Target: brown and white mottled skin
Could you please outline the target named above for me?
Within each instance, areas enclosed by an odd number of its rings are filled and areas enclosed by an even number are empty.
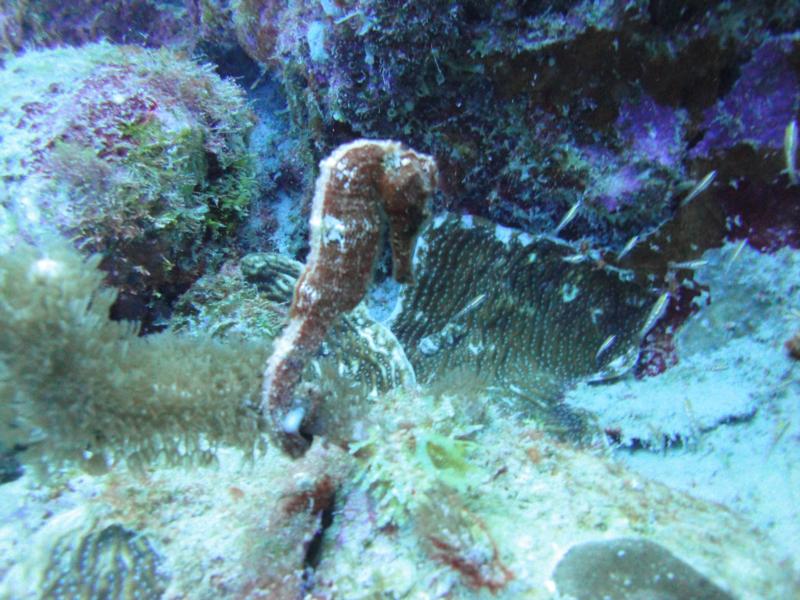
[[[313,201],[310,224],[310,253],[303,272],[296,283],[287,326],[276,341],[273,353],[268,360],[264,375],[261,410],[270,422],[273,440],[287,453],[295,457],[302,455],[308,447],[308,440],[300,434],[300,426],[308,408],[293,394],[306,363],[318,350],[330,326],[338,316],[355,308],[365,295],[371,281],[384,223],[388,224],[394,278],[401,283],[413,283],[412,258],[416,237],[429,214],[429,201],[436,187],[437,169],[432,157],[414,151],[397,142],[382,140],[358,140],[339,147],[321,163]]]

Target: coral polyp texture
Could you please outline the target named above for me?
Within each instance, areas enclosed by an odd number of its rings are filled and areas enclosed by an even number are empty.
[[[585,599],[616,598],[755,598],[797,593],[792,574],[766,557],[781,554],[740,515],[636,476],[605,458],[558,442],[532,425],[522,425],[501,408],[497,393],[482,395],[488,414],[484,427],[466,428],[463,386],[445,398],[437,400],[422,394],[404,396],[402,405],[377,405],[373,411],[384,416],[373,443],[354,452],[364,473],[361,485],[355,490],[345,487],[343,504],[323,542],[323,558],[315,573],[315,592],[320,598],[361,597],[365,589],[390,597],[488,598],[492,589],[496,597],[542,600],[572,596]],[[623,577],[586,579],[600,561]],[[569,552],[585,543],[599,546],[599,553]],[[634,554],[629,561],[615,551],[627,549]],[[629,547],[623,541],[636,538]]]
[[[631,279],[631,273],[599,262],[598,257],[574,245],[549,236],[533,236],[477,218],[438,214],[420,237],[414,265],[419,275],[418,285],[403,290],[401,307],[391,327],[405,348],[421,382],[435,381],[451,371],[478,372],[487,385],[512,385],[535,395],[549,397],[570,383],[591,376],[599,379],[622,376],[635,363],[647,316],[655,300],[652,293]]]
[[[1,558],[0,597],[19,600],[114,598],[121,600],[261,598],[292,600],[303,597],[308,580],[306,556],[322,526],[323,514],[329,511],[353,460],[345,451],[317,444],[298,462],[281,456],[245,464],[229,454],[222,456],[219,465],[192,468],[160,468],[145,474],[118,469],[104,477],[77,477],[78,487],[65,486],[54,515],[43,514],[41,504],[32,509],[22,497],[4,496],[1,509],[4,522],[25,523],[29,537],[15,537],[8,542],[23,553],[12,567],[6,551]]]
[[[220,242],[241,219],[254,193],[254,173],[246,142],[253,121],[241,91],[231,82],[220,79],[209,66],[198,65],[169,50],[152,51],[134,47],[94,44],[81,47],[30,52],[8,60],[0,73],[0,133],[3,139],[0,158],[3,180],[0,186],[0,246],[10,243],[18,236],[30,240],[55,228],[88,252],[101,252],[109,283],[120,288],[117,315],[129,318],[155,318],[160,303],[167,303],[201,274]]]
[[[162,597],[169,583],[159,572],[162,560],[153,548],[147,537],[124,528],[115,523],[101,530],[77,535],[71,531],[52,548],[51,561],[46,570],[46,576],[42,582],[42,597],[63,598],[71,597],[90,598],[150,599],[155,600]]]
[[[261,410],[271,420],[273,436],[281,447],[293,456],[303,454],[309,443],[301,434],[300,427],[308,409],[293,396],[306,362],[319,348],[329,328],[339,316],[355,308],[363,298],[371,282],[383,224],[387,225],[393,260],[393,275],[400,283],[409,283],[413,280],[411,260],[415,239],[428,214],[428,206],[437,182],[437,169],[432,158],[409,149],[397,142],[381,140],[359,140],[340,147],[321,163],[310,218],[310,253],[303,271],[295,286],[288,323],[278,339],[265,369]]]

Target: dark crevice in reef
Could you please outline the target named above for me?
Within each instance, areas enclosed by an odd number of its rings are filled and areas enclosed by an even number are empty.
[[[309,593],[313,590],[314,584],[314,573],[321,560],[322,556],[324,537],[327,530],[332,526],[334,518],[334,513],[336,506],[336,499],[334,494],[331,498],[326,508],[322,509],[319,528],[309,543],[303,561],[303,594]]]
[[[11,449],[0,451],[0,484],[8,483],[17,480],[24,474],[24,470],[21,464],[17,458],[16,454],[25,450],[26,446],[16,445]]]
[[[629,443],[622,444],[615,442],[617,451],[632,453],[644,450],[648,452],[656,452],[654,451],[666,452],[670,450],[682,450],[696,445],[698,440],[675,433],[677,434],[664,434],[658,442],[650,440],[643,440],[639,438],[632,438]],[[613,435],[611,438],[613,442]]]
[[[710,426],[698,428],[693,432],[688,434],[674,433],[670,434],[664,433],[659,440],[645,440],[638,438],[632,438],[628,441],[623,442],[621,429],[606,429],[605,433],[609,442],[613,447],[615,451],[631,454],[640,451],[667,453],[669,451],[679,451],[696,448],[705,435],[723,426],[735,426],[750,423],[757,414],[757,409],[750,412],[737,415],[729,415]]]
[[[235,79],[245,88],[261,80],[263,76],[263,71],[259,64],[248,55],[238,45],[232,46],[218,45],[201,42],[196,55],[201,61],[205,59],[216,65],[218,74],[222,77]]]
[[[724,425],[737,425],[750,423],[759,412],[755,409],[750,412],[739,415],[731,415],[718,422],[715,426],[701,430],[701,433],[706,433]]]

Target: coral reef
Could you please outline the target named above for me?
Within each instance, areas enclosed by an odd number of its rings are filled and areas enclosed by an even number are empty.
[[[260,67],[240,50],[235,56],[225,60],[225,64],[248,65],[248,71],[239,70],[231,72],[242,82],[254,81],[246,88],[249,104],[256,117],[256,124],[250,135],[250,151],[258,167],[256,175],[258,193],[250,205],[248,214],[237,232],[237,245],[245,252],[273,251],[297,258],[306,257],[308,241],[308,217],[316,173],[314,168],[309,168],[308,150],[304,147],[298,128],[292,124],[285,96],[279,78],[272,73],[259,71]]]
[[[318,349],[331,325],[341,314],[355,308],[363,298],[371,281],[378,250],[382,223],[388,223],[394,278],[401,283],[412,283],[411,257],[416,236],[428,214],[428,205],[436,185],[436,165],[430,157],[416,153],[396,142],[359,140],[342,146],[322,162],[311,213],[310,255],[295,287],[287,325],[277,340],[265,369],[261,410],[271,420],[274,439],[285,451],[294,456],[302,454],[308,446],[308,440],[301,435],[301,422],[308,417],[308,407],[297,403],[293,393],[307,361]]]
[[[355,481],[357,488],[368,494],[374,505],[374,521],[377,527],[407,527],[439,495],[465,491],[475,476],[482,474],[475,469],[470,460],[471,452],[477,448],[473,443],[455,438],[463,433],[452,420],[453,414],[448,414],[447,405],[439,406],[427,395],[415,396],[405,393],[386,396],[384,400],[393,406],[412,405],[425,408],[432,422],[426,429],[409,427],[414,421],[402,418],[404,427],[385,419],[379,419],[367,433],[366,439],[351,445],[350,451],[362,461]],[[406,417],[406,411],[400,408],[400,414]]]
[[[296,598],[306,593],[321,598],[421,595],[464,598],[493,594],[495,598],[553,598],[555,572],[572,548],[630,537],[660,547],[732,597],[792,597],[798,590],[786,565],[779,562],[770,544],[747,520],[725,509],[645,480],[600,456],[556,442],[533,424],[514,418],[496,393],[483,393],[476,401],[487,413],[477,426],[461,392],[435,397],[420,391],[393,398],[388,396],[370,406],[374,442],[347,453],[318,439],[304,456],[294,460],[277,451],[264,460],[242,462],[240,454],[220,451],[218,465],[189,468],[161,468],[131,473],[122,464],[104,476],[72,476],[65,484],[39,487],[28,477],[0,487],[0,520],[3,524],[0,596],[23,600],[39,598],[39,585],[48,575],[47,566],[69,560],[81,539],[98,540],[106,528],[143,535],[160,558],[158,576],[168,586],[165,596],[207,599],[226,597]]]
[[[703,112],[702,137],[689,153],[692,158],[705,157],[714,164],[723,165],[727,162],[725,155],[737,146],[749,146],[762,161],[771,159],[772,169],[762,166],[739,169],[739,173],[746,172],[751,176],[758,174],[770,181],[786,165],[781,165],[781,169],[774,169],[776,160],[783,161],[782,153],[785,127],[796,117],[800,100],[800,80],[793,64],[795,49],[800,42],[800,36],[795,34],[769,38],[754,50],[750,59],[741,66],[741,74],[729,92],[716,103]]]
[[[290,301],[292,286],[297,274],[292,277],[290,285],[283,295],[273,295],[260,289],[248,276],[247,266],[259,255],[250,254],[237,261],[227,261],[217,272],[208,273],[196,281],[175,303],[171,317],[169,329],[181,335],[198,335],[202,337],[210,336],[218,339],[234,337],[259,343],[274,339],[278,334],[285,321],[285,305]],[[285,259],[299,272],[301,264],[289,259]]]
[[[189,19],[194,24],[197,36],[204,44],[219,48],[230,49],[236,45],[236,35],[233,21],[232,4],[235,4],[230,0],[186,0],[185,4]]]
[[[365,430],[347,453],[318,439],[302,458],[291,459],[280,453],[242,466],[224,447],[241,445],[229,437],[215,438],[208,420],[230,435],[248,437],[255,427],[258,364],[242,364],[242,356],[218,357],[187,367],[190,358],[206,352],[202,339],[170,350],[180,355],[173,361],[155,351],[172,334],[155,334],[142,339],[118,333],[114,343],[98,343],[126,326],[106,320],[112,294],[95,292],[102,275],[87,268],[73,249],[53,250],[46,256],[20,245],[18,254],[3,254],[2,295],[3,323],[22,323],[0,338],[5,375],[2,398],[12,398],[10,385],[19,386],[13,409],[33,398],[38,426],[47,434],[57,431],[46,415],[65,422],[76,399],[92,421],[91,433],[125,426],[125,435],[111,440],[120,448],[145,433],[165,442],[175,435],[190,453],[204,445],[171,428],[173,406],[181,412],[173,419],[213,442],[220,467],[199,466],[188,470],[160,467],[153,461],[131,473],[120,463],[109,474],[63,485],[55,495],[46,488],[30,488],[30,476],[0,487],[0,505],[14,525],[2,541],[10,548],[0,556],[6,565],[0,596],[37,599],[37,586],[48,577],[47,565],[69,561],[82,542],[138,560],[127,532],[142,532],[160,557],[158,585],[168,585],[167,594],[209,598],[228,596],[294,598],[310,590],[319,598],[427,593],[460,597],[492,592],[499,598],[550,598],[559,564],[573,547],[628,537],[662,548],[682,564],[691,564],[700,579],[734,597],[790,597],[798,591],[789,569],[778,561],[768,542],[749,522],[725,509],[647,481],[596,454],[557,441],[508,399],[500,386],[478,388],[472,401],[463,376],[446,384],[443,377],[435,394],[423,389],[395,390],[359,407]],[[272,296],[286,298],[297,264],[258,255],[247,261],[246,273]],[[89,367],[104,374],[117,363],[126,365],[125,375],[108,380],[85,373],[86,354],[104,357]],[[73,515],[80,523],[80,536],[65,536],[59,524]],[[45,356],[31,341],[52,344],[55,338],[71,344]],[[240,419],[229,420],[232,399],[248,397]],[[53,366],[42,381],[31,372],[31,357],[41,374],[41,364]],[[148,384],[143,392],[128,385],[139,372]],[[139,355],[158,361],[160,370],[142,367]],[[30,342],[24,356],[14,356],[22,338]],[[277,283],[265,275],[265,263],[279,274]],[[164,380],[185,370],[190,381]],[[499,232],[509,250],[520,244]],[[450,219],[456,233],[463,227],[461,219]],[[228,376],[240,381],[235,388],[223,383]],[[68,308],[84,318],[77,320],[64,314]],[[61,410],[42,400],[63,402]],[[207,395],[193,396],[194,384]],[[45,443],[43,451],[62,452]],[[499,230],[488,227],[491,241]]]
[[[404,598],[744,599],[800,597],[800,377],[800,196],[800,4],[795,0],[496,0],[80,0],[0,1],[0,417],[0,599],[41,600],[46,597],[345,599]]]
[[[0,190],[0,228],[4,247],[18,236],[34,240],[42,230],[57,229],[86,251],[103,253],[103,266],[111,284],[120,288],[120,298],[114,312],[119,318],[146,319],[145,327],[158,318],[172,299],[192,282],[219,250],[218,243],[232,231],[248,207],[254,191],[253,168],[246,141],[252,122],[241,91],[232,83],[218,78],[209,66],[199,66],[167,50],[151,51],[138,48],[96,44],[81,47],[33,52],[8,60],[2,71],[0,131],[4,140],[0,156],[4,181]],[[46,66],[57,62],[58,70]]]
[[[21,244],[0,256],[0,359],[1,435],[3,447],[23,442],[42,459],[43,467],[54,467],[69,459],[92,471],[103,471],[120,459],[135,467],[164,459],[168,462],[203,462],[212,459],[220,444],[233,445],[251,453],[260,440],[257,408],[258,372],[269,350],[267,339],[258,343],[235,340],[216,341],[207,335],[190,337],[164,333],[138,338],[136,324],[108,320],[115,293],[102,286],[103,275],[97,268],[100,258],[97,254],[85,263],[75,249],[54,242],[48,249],[37,249]]]
[[[133,474],[121,466],[105,476],[93,477],[71,475],[66,484],[41,488],[25,480],[0,488],[0,510],[3,526],[3,552],[0,558],[0,597],[18,600],[37,600],[59,596],[46,594],[49,588],[70,598],[190,598],[202,600],[225,598],[298,599],[309,586],[308,572],[314,565],[314,550],[330,516],[335,498],[352,465],[352,458],[337,448],[316,444],[301,460],[290,460],[277,453],[268,460],[243,462],[237,453],[222,452],[216,466],[161,468]],[[82,590],[104,591],[109,583],[122,583],[119,595],[79,594]]]
[[[255,59],[263,63],[269,63],[275,59],[274,55],[278,36],[287,29],[282,28],[281,17],[283,12],[292,10],[294,3],[288,3],[272,0],[240,0],[233,3],[232,10],[233,21],[237,39],[244,50]]]
[[[694,276],[694,285],[701,291],[694,301],[698,311],[684,323],[674,337],[680,362],[654,380],[627,379],[605,387],[580,386],[567,394],[567,403],[589,410],[598,415],[603,427],[617,432],[617,441],[629,446],[640,445],[660,451],[665,444],[699,443],[697,437],[729,421],[740,421],[751,417],[773,397],[774,391],[789,375],[791,364],[779,347],[787,334],[787,324],[800,309],[797,299],[797,280],[800,276],[800,257],[796,251],[786,248],[772,255],[762,254],[747,245],[729,243],[719,249],[706,252]]]
[[[516,420],[517,407],[504,408],[501,394],[487,390],[480,397],[486,413],[481,423],[474,423],[458,388],[436,400],[424,392],[403,396],[400,403],[388,401],[376,407],[375,441],[354,452],[363,477],[355,487],[347,484],[338,496],[343,502],[323,540],[322,559],[314,574],[314,595],[321,598],[366,598],[377,594],[393,597],[423,595],[461,598],[488,597],[492,587],[496,598],[551,599],[561,584],[554,583],[554,573],[571,549],[586,543],[602,544],[622,538],[636,538],[643,548],[662,548],[650,556],[671,554],[682,568],[674,574],[687,582],[689,566],[700,575],[694,580],[733,597],[780,597],[797,593],[798,585],[787,563],[781,564],[770,540],[754,530],[747,519],[714,503],[707,503],[636,475],[595,452],[588,452],[557,442],[533,423]],[[462,449],[431,452],[442,468],[432,468],[418,457],[418,445],[427,437],[446,449],[460,443]],[[638,561],[642,571],[648,571],[650,562]]]
[[[713,131],[736,126],[734,96],[745,88],[758,91],[750,97],[797,108],[797,88],[788,88],[796,50],[789,49],[790,38],[774,39],[795,29],[800,13],[794,1],[712,3],[647,1],[501,2],[491,6],[478,2],[360,0],[349,2],[247,0],[234,8],[243,48],[256,59],[271,67],[284,82],[293,116],[314,155],[320,157],[337,144],[356,136],[400,139],[435,156],[442,172],[442,208],[468,212],[535,233],[551,229],[571,206],[583,199],[581,212],[568,231],[570,237],[589,236],[598,244],[621,248],[632,235],[650,230],[672,214],[690,179],[700,179],[710,169],[700,157],[717,151],[724,141]],[[725,97],[722,108],[734,120],[716,121],[716,106]],[[774,66],[763,60],[778,47],[783,56]],[[780,79],[780,87],[768,88],[760,83]],[[742,185],[742,171],[729,176]]]
[[[383,400],[396,408],[395,416],[388,418],[376,415],[366,421],[374,423],[365,441],[351,445],[351,451],[360,461],[355,488],[350,490],[350,495],[357,498],[363,493],[369,506],[367,512],[374,527],[385,529],[413,530],[424,553],[433,560],[444,565],[458,573],[467,587],[474,590],[483,588],[496,592],[504,588],[514,575],[503,562],[493,535],[482,520],[465,505],[465,494],[472,490],[487,473],[475,464],[481,446],[463,438],[479,427],[464,425],[470,411],[464,410],[457,415],[453,414],[454,407],[447,401],[438,401],[425,394],[404,392],[396,393]],[[432,422],[423,426],[417,426],[419,414],[425,414]]]
[[[427,499],[428,504],[420,508],[417,524],[421,537],[426,545],[428,554],[435,560],[448,566],[459,573],[469,588],[476,590],[484,588],[494,593],[503,589],[514,578],[514,574],[500,559],[498,547],[485,524],[445,490],[439,490],[437,494]]]
[[[187,11],[180,3],[158,0],[83,0],[67,3],[50,0],[6,0],[0,10],[0,50],[9,51],[66,45],[81,45],[102,40],[153,47],[165,45],[191,47],[195,33],[188,26]]]
[[[766,40],[753,51],[747,62],[741,65],[739,78],[727,93],[703,112],[702,136],[689,154],[694,164],[704,171],[715,169],[725,184],[716,194],[716,200],[729,224],[728,240],[747,239],[750,245],[761,250],[774,251],[785,246],[800,247],[800,207],[796,201],[798,194],[793,185],[792,162],[796,160],[797,143],[788,133],[800,116],[800,76],[797,65],[800,48],[800,35],[796,32],[790,35],[775,36]]]

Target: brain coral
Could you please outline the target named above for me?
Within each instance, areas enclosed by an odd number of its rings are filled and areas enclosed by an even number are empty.
[[[0,132],[4,143],[0,152],[0,232],[36,238],[38,232],[55,227],[85,250],[104,253],[103,267],[111,283],[122,288],[118,309],[124,317],[141,318],[153,309],[146,305],[159,295],[168,299],[200,274],[216,239],[221,239],[247,207],[255,187],[246,141],[252,122],[241,91],[233,84],[218,78],[209,67],[199,66],[167,50],[154,51],[96,43],[88,46],[31,52],[9,60],[0,74]]]
[[[160,599],[167,588],[168,579],[161,571],[162,559],[145,536],[114,523],[99,531],[91,531],[82,535],[66,535],[54,545],[42,585],[42,597],[63,598],[116,598],[128,600]]]

